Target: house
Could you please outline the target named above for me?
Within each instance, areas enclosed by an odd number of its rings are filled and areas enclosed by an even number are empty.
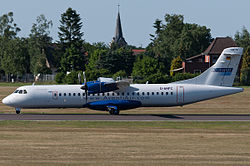
[[[206,50],[202,53],[198,55],[196,55],[186,59],[183,63],[182,65],[183,67],[183,72],[187,73],[201,73],[203,72],[211,66],[216,63],[217,60],[220,55],[225,48],[231,47],[235,47],[237,46],[233,39],[229,37],[216,37]]]

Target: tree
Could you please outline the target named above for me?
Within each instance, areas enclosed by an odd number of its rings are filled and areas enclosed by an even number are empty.
[[[135,63],[134,64],[132,75],[133,78],[135,82],[140,83],[144,83],[147,81],[149,81],[151,83],[165,83],[169,82],[168,79],[168,77],[161,72],[161,68],[163,67],[163,64],[159,64],[158,66],[158,61],[155,59],[151,57],[145,55],[141,57],[138,57]]]
[[[83,47],[83,41],[82,39],[83,33],[81,32],[82,24],[80,16],[76,11],[71,8],[68,8],[65,13],[62,14],[61,17],[58,35],[59,35],[60,42],[59,43],[64,53],[63,57],[61,59],[61,68],[63,72],[74,70],[84,70],[85,59],[84,55],[84,51],[82,51]]]
[[[121,48],[115,50],[109,49],[101,45],[93,51],[88,53],[89,57],[89,60],[87,65],[86,66],[86,71],[87,73],[91,73],[91,76],[88,76],[92,79],[96,79],[95,76],[102,76],[101,73],[104,76],[111,76],[116,73],[120,71],[124,71],[128,77],[132,72],[133,66],[135,59],[135,57],[130,49],[125,48],[121,47]]]
[[[242,85],[250,85],[250,46],[248,46],[243,56],[242,65],[241,70],[240,81]]]
[[[242,29],[242,32],[237,31],[234,38],[237,45],[244,48],[244,51],[246,51],[248,47],[249,45],[250,47],[250,34],[246,28],[244,26]]]
[[[84,63],[83,63],[85,58],[84,57],[81,53],[79,56],[79,53],[73,45],[70,46],[72,47],[67,48],[62,58],[61,59],[61,71],[65,72],[70,71],[76,71],[81,70],[81,72],[84,68]]]
[[[26,46],[26,41],[23,39],[16,38],[11,40],[7,43],[6,44],[5,50],[3,56],[2,54],[1,65],[2,69],[5,71],[6,75],[13,74],[15,75],[19,75],[27,73],[29,69],[29,57]]]
[[[170,75],[173,76],[174,75],[174,71],[172,70],[177,69],[178,69],[182,67],[182,60],[180,56],[179,56],[175,58],[174,58],[171,63]]]
[[[121,70],[124,70],[129,76],[132,72],[132,70],[135,59],[135,57],[130,49],[127,49],[123,47],[120,48],[115,50],[113,50],[111,49],[101,56],[99,57],[99,61],[98,63],[100,67],[108,70],[113,74]]]
[[[25,47],[26,45],[25,40],[24,40],[17,38],[17,33],[21,30],[14,21],[13,16],[13,12],[9,12],[8,14],[5,14],[0,17],[0,48],[1,68],[5,73],[7,77],[7,82],[9,79],[9,75],[12,74],[21,74],[28,71],[29,64],[27,63],[28,55],[26,51],[27,51]]]
[[[98,78],[99,77],[108,76],[110,75],[110,71],[106,68],[101,68],[103,67],[99,65],[100,61],[100,57],[106,55],[108,53],[108,49],[95,49],[94,51],[89,53],[89,60],[87,65],[86,63],[86,76],[88,80],[94,80]]]
[[[19,27],[18,28],[16,23],[14,23],[13,14],[13,12],[9,12],[8,14],[5,14],[0,17],[0,36],[4,37],[8,39],[12,39],[16,37],[17,33],[21,30]]]
[[[158,61],[164,64],[163,73],[169,73],[170,66],[172,59],[179,56],[183,59],[187,58],[194,55],[199,54],[207,48],[211,41],[211,37],[210,30],[204,26],[200,26],[195,24],[184,23],[184,18],[182,15],[178,15],[174,14],[175,15],[165,14],[165,24],[158,19],[155,22],[153,27],[155,28],[155,35],[151,35],[151,39],[152,41],[147,48],[148,54],[158,59]]]
[[[83,32],[81,32],[82,24],[80,16],[76,11],[71,8],[68,8],[65,13],[62,14],[61,17],[59,29],[58,35],[59,35],[60,42],[65,49],[71,47],[72,43],[73,45],[73,46],[78,48],[81,47],[83,40],[82,41]]]
[[[3,14],[5,15],[0,16],[0,57],[3,57],[3,55],[6,51],[9,40],[16,38],[17,33],[21,30],[14,21],[13,16],[13,12],[9,12],[8,14]]]
[[[29,37],[29,42],[28,49],[30,56],[30,68],[32,73],[35,74],[41,73],[42,74],[46,74],[51,72],[51,70],[47,67],[46,62],[48,56],[52,56],[47,53],[47,52],[49,44],[52,42],[52,38],[49,36],[50,32],[51,27],[52,29],[53,24],[51,20],[49,22],[44,15],[37,16],[36,23],[33,23]]]

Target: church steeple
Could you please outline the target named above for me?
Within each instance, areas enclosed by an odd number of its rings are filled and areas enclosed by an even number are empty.
[[[113,43],[118,45],[119,47],[126,46],[127,44],[127,43],[124,38],[123,36],[121,22],[120,15],[119,6],[121,5],[118,5],[118,15],[116,20],[116,24],[115,37],[113,38],[112,45]]]

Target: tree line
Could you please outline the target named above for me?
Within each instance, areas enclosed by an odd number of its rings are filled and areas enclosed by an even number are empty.
[[[17,78],[27,73],[38,74],[47,74],[51,73],[51,66],[57,69],[56,81],[59,83],[78,83],[78,72],[86,71],[87,80],[94,80],[98,77],[102,76],[107,77],[128,77],[132,76],[134,82],[141,83],[148,81],[151,83],[165,83],[181,79],[193,77],[193,74],[174,74],[171,70],[181,67],[181,62],[187,58],[198,54],[204,51],[212,41],[211,30],[205,26],[191,23],[184,23],[184,15],[171,14],[166,14],[163,20],[158,19],[152,24],[155,30],[154,34],[150,34],[151,41],[145,49],[147,51],[135,56],[131,50],[137,47],[130,45],[121,47],[114,44],[110,46],[102,42],[94,43],[89,43],[84,40],[84,34],[81,29],[84,25],[80,16],[75,9],[69,8],[61,14],[60,25],[58,28],[58,41],[54,42],[50,35],[50,31],[53,25],[52,20],[47,20],[45,16],[41,15],[37,17],[36,22],[32,25],[29,36],[25,38],[18,37],[18,34],[21,30],[14,21],[12,12],[5,14],[0,17],[0,74],[6,76],[8,81],[11,76]],[[250,84],[250,62],[249,58],[250,50],[250,34],[244,26],[241,32],[236,32],[234,39],[238,45],[244,47],[245,51],[242,66],[241,82],[245,84]]]

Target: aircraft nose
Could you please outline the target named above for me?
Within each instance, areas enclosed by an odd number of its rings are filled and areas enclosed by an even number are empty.
[[[5,97],[2,101],[3,104],[7,105],[11,104],[11,102],[9,96]]]

